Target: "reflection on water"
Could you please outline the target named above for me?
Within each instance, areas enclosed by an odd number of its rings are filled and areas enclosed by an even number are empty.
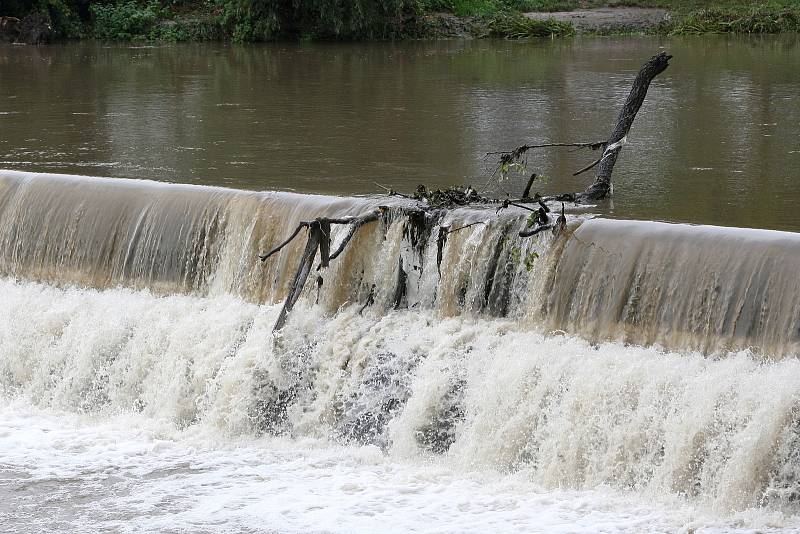
[[[616,169],[614,202],[599,209],[615,216],[800,230],[800,129],[798,36],[762,38],[594,38],[526,43],[484,41],[236,46],[212,44],[143,48],[85,43],[45,47],[0,46],[0,168],[132,177],[221,185],[250,189],[275,189],[346,194],[382,192],[375,182],[408,191],[421,182],[436,185],[460,183],[483,184],[492,165],[483,154],[525,142],[605,139],[639,65],[662,46],[676,56],[670,68],[655,81]],[[595,154],[564,151],[537,154],[528,161],[532,169],[551,178],[539,187],[542,192],[583,189],[592,176],[570,177]],[[503,185],[518,193],[523,178]]]

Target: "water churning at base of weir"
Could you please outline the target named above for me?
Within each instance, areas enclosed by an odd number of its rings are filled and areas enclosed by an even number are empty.
[[[284,239],[300,221],[322,216],[358,215],[388,201],[382,198],[349,199],[2,171],[0,175],[0,395],[22,395],[39,405],[81,412],[132,410],[182,426],[203,425],[223,435],[266,433],[377,445],[398,456],[441,455],[456,465],[525,472],[542,485],[583,488],[608,485],[645,494],[677,494],[724,510],[761,505],[794,511],[798,498],[800,425],[798,343],[800,240],[794,233],[578,218],[558,237],[546,232],[528,240],[517,237],[525,217],[472,208],[429,217],[425,231],[410,232],[410,222],[398,215],[362,228],[343,254],[325,271],[318,305],[313,282],[277,338],[270,333],[303,247],[302,238],[264,265],[257,257]],[[476,221],[486,221],[449,235],[438,273],[436,237],[438,226],[458,227]],[[392,310],[400,257],[408,272],[402,309]],[[374,306],[359,312],[373,284],[377,290]],[[653,343],[681,353],[641,347]]]

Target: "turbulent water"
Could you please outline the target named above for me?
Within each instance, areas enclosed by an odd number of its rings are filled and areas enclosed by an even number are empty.
[[[126,530],[377,531],[558,531],[797,528],[800,425],[798,341],[800,237],[789,233],[571,217],[566,232],[519,239],[526,215],[494,210],[458,210],[411,221],[389,205],[383,220],[364,226],[323,276],[319,291],[313,277],[286,325],[276,336],[271,332],[301,254],[303,237],[263,265],[257,257],[287,237],[300,221],[320,216],[358,215],[388,203],[386,198],[350,199],[3,171],[0,175],[0,391],[6,405],[0,413],[0,519],[13,530]],[[457,227],[482,222],[450,234],[437,267],[438,227]],[[396,310],[397,283],[406,286]],[[333,236],[334,247],[347,230],[339,228]],[[374,285],[374,304],[365,307]]]

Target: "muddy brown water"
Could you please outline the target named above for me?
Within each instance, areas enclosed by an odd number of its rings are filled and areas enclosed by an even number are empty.
[[[150,179],[252,189],[359,195],[383,193],[376,183],[408,192],[420,182],[435,186],[464,183],[483,186],[494,165],[484,153],[529,142],[605,139],[639,65],[662,47],[674,55],[671,67],[654,82],[616,168],[614,201],[593,209],[614,217],[663,220],[800,231],[800,49],[798,36],[755,38],[706,37],[677,39],[641,37],[593,38],[535,42],[461,41],[349,44],[273,44],[250,46],[211,44],[148,46],[84,43],[40,47],[0,46],[0,168]],[[562,149],[531,154],[527,169],[550,177],[535,188],[544,193],[584,189],[592,176],[570,176],[596,154]],[[524,183],[523,175],[502,183],[502,189],[519,193]]]

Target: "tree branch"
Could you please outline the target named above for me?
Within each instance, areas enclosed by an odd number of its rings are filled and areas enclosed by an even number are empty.
[[[278,252],[287,245],[295,238],[302,228],[306,228],[311,224],[307,222],[301,222],[294,231],[287,239],[277,246],[265,254],[258,256],[262,262],[267,260],[270,257]]]
[[[330,260],[334,260],[342,253],[344,249],[353,237],[359,228],[365,224],[376,221],[380,218],[381,212],[379,209],[366,215],[356,219],[350,222],[351,226],[347,234],[334,252],[330,256]]]

